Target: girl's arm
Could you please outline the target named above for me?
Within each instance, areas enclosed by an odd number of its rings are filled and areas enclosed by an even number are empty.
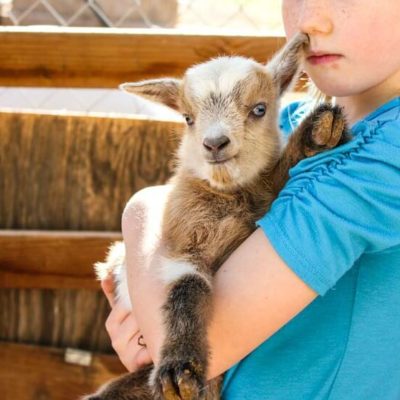
[[[146,347],[140,346],[139,341],[141,334],[136,320],[133,314],[120,303],[115,301],[114,296],[115,289],[113,280],[110,276],[101,281],[101,286],[111,308],[111,310],[105,323],[105,327],[111,339],[111,344],[113,348],[119,356],[121,362],[131,373],[153,362]]]
[[[209,379],[219,375],[248,354],[307,306],[318,294],[295,275],[274,250],[264,233],[259,229],[252,234],[232,255],[224,264],[216,274],[214,286],[214,314],[208,330],[208,337],[212,356],[209,367]],[[168,190],[165,186],[141,191],[139,196],[135,196],[125,210],[122,224],[124,240],[127,248],[128,280],[136,317],[153,360],[157,363],[164,333],[160,309],[165,299],[166,292],[163,284],[159,281],[155,272],[159,264],[157,255],[163,250],[159,237],[161,216]]]

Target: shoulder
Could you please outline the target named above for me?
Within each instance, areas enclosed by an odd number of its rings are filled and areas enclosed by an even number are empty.
[[[360,132],[364,135],[375,136],[380,139],[392,144],[398,144],[400,141],[399,133],[400,121],[400,97],[397,97],[379,107],[379,108],[354,125],[352,129],[356,133]]]
[[[400,98],[396,98],[380,107],[365,118],[354,125],[351,129],[353,139],[346,144],[304,160],[290,170],[290,177],[295,179],[304,178],[308,180],[312,178],[322,178],[333,175],[337,178],[341,177],[347,180],[365,177],[371,173],[371,178],[385,175],[390,171],[394,173],[393,179],[400,180],[400,158],[398,154],[400,147]],[[296,103],[292,107],[293,112],[289,117],[282,116],[285,120],[289,118],[298,123],[302,116],[298,115],[299,107],[304,110],[305,105]],[[289,108],[283,112],[285,113],[291,112]]]
[[[368,121],[364,122],[365,126],[360,128],[365,130],[366,132],[365,136],[369,136],[369,140],[368,138],[367,141],[378,143],[388,151],[399,151],[400,145],[400,108],[399,111],[399,118]],[[400,159],[397,153],[396,161]]]
[[[313,157],[303,160],[290,170],[290,178],[272,205],[270,210],[258,223],[273,244],[278,253],[292,269],[320,294],[325,293],[356,261],[364,253],[382,251],[400,244],[400,218],[398,204],[398,198],[400,191],[400,141],[399,106],[371,116],[356,124],[352,129],[353,139],[344,145]]]
[[[349,166],[355,168],[363,176],[370,175],[371,180],[375,180],[378,177],[389,179],[389,175],[393,175],[390,177],[400,184],[400,159],[399,155],[400,143],[400,98],[396,98],[380,107],[375,111],[357,123],[352,128],[352,132],[354,137],[351,150],[348,155],[349,160],[353,161]]]

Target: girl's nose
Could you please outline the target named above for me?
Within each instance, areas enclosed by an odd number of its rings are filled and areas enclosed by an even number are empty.
[[[321,34],[327,34],[331,33],[333,29],[332,10],[330,10],[329,1],[321,0],[304,0],[299,14],[298,25],[298,29],[303,32],[310,35]]]

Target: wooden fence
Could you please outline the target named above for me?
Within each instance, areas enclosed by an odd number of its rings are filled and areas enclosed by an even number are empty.
[[[5,27],[0,29],[0,86],[88,87],[116,88],[121,82],[139,80],[152,77],[171,76],[180,76],[189,66],[220,55],[244,55],[264,63],[284,42],[284,37],[244,36],[187,33],[179,31],[86,28],[56,28],[38,29],[21,27],[13,28]]]
[[[171,174],[174,154],[182,127],[180,123],[145,119],[138,117],[97,116],[74,113],[37,113],[12,110],[0,111],[0,384],[3,400],[71,400],[93,389],[123,369],[115,356],[99,354],[112,352],[103,324],[109,310],[93,274],[92,263],[103,258],[108,245],[120,237],[120,219],[124,205],[134,192],[146,186],[164,183]],[[116,87],[119,83],[158,76],[180,76],[187,67],[219,55],[245,55],[265,62],[283,43],[283,38],[256,36],[210,35],[159,31],[69,28],[45,29],[0,27],[0,86],[83,87]],[[70,347],[95,352],[90,361],[84,366],[68,363],[65,349]]]
[[[111,352],[110,343],[104,328],[104,322],[109,310],[93,274],[93,263],[104,258],[107,248],[111,242],[120,238],[120,219],[124,205],[134,192],[146,186],[165,182],[171,172],[173,155],[181,127],[179,123],[131,118],[119,118],[2,111],[0,115],[0,228],[0,290],[0,341],[0,358],[0,387],[6,386],[11,373],[28,383],[16,382],[15,387],[8,387],[5,399],[77,399],[80,394],[91,391],[123,369],[117,361],[98,356],[89,366],[73,366],[64,362],[62,349],[70,347],[97,352]],[[44,379],[48,371],[53,371],[58,377]],[[35,369],[26,377],[27,365]],[[44,347],[25,347],[25,343]],[[59,388],[56,384],[57,380],[63,383]],[[30,384],[35,390],[26,390]],[[81,383],[76,383],[80,373]]]

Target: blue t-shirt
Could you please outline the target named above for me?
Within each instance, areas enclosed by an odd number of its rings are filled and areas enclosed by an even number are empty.
[[[290,179],[268,212],[258,223],[280,256],[295,273],[321,296],[244,359],[228,371],[224,379],[223,400],[400,400],[400,97],[387,103],[352,127],[354,140],[338,148],[302,161],[290,171]],[[282,115],[282,129],[288,133],[298,124],[307,109],[298,103],[287,108]]]

